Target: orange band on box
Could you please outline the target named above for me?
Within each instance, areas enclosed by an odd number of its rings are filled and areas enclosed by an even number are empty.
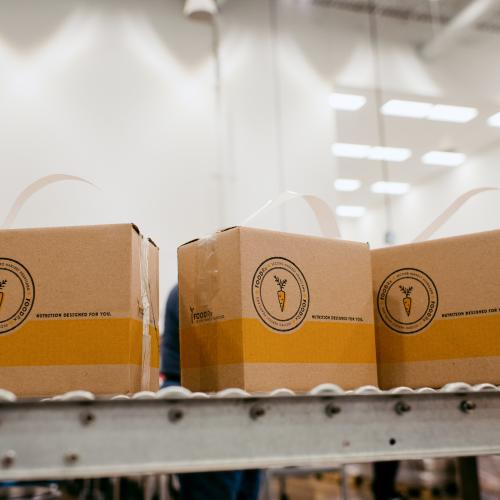
[[[183,368],[194,368],[222,364],[259,363],[376,363],[376,355],[372,324],[348,323],[306,322],[299,330],[289,334],[272,332],[257,319],[244,318],[236,320],[219,321],[191,327],[181,333],[181,353]]]
[[[416,334],[400,334],[393,331],[384,326],[378,325],[377,346],[380,363],[440,360],[500,356],[500,315],[487,316],[440,320],[436,320],[425,330]],[[493,331],[499,335],[492,335]]]
[[[129,364],[142,365],[142,346],[143,326],[140,320],[121,318],[110,318],[112,319],[60,320],[29,321],[13,333],[0,337],[0,366],[90,365],[111,364]],[[150,325],[151,345],[151,366],[156,369],[159,365],[159,335],[154,326]]]

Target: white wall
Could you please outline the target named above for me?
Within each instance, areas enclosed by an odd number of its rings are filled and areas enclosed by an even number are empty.
[[[218,190],[214,122],[213,65],[210,53],[211,28],[183,20],[178,2],[64,1],[1,2],[0,8],[0,167],[2,174],[1,220],[21,188],[41,176],[59,172],[82,176],[94,182],[101,190],[94,190],[86,185],[68,182],[50,186],[33,197],[18,216],[17,226],[38,226],[135,222],[162,247],[162,295],[175,280],[175,251],[177,244],[216,227],[219,219]]]
[[[326,104],[331,85],[320,73],[328,73],[330,62],[324,59],[321,69],[310,67],[304,55],[290,43],[292,25],[300,24],[305,38],[313,37],[314,25],[302,23],[292,4],[289,20],[279,10],[280,33],[273,34],[269,1],[229,1],[219,20],[221,44],[221,100],[217,101],[212,26],[184,19],[180,0],[111,0],[105,1],[53,0],[46,2],[33,1],[0,3],[0,160],[2,195],[0,199],[0,221],[6,215],[17,194],[32,181],[47,174],[62,173],[83,176],[101,188],[97,191],[84,184],[67,182],[49,186],[32,197],[15,220],[18,227],[107,223],[134,221],[161,246],[163,296],[176,280],[176,245],[238,221],[285,188],[313,192],[332,198],[335,169],[328,147],[332,140],[332,116]],[[285,227],[280,213],[257,223],[274,228]],[[312,224],[309,214],[289,224],[297,232]],[[299,204],[290,208],[300,214],[305,210]],[[315,44],[324,43],[319,35]]]

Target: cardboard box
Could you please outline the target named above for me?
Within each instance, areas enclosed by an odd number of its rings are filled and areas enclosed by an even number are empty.
[[[472,384],[487,382],[500,384],[500,231],[488,232],[379,249],[372,252],[372,260],[376,317],[377,350],[379,366],[379,384],[384,388],[400,386],[419,387],[440,387],[447,383],[460,381]]]
[[[141,379],[143,323],[141,289],[141,259],[147,256],[149,299],[151,304],[149,333],[151,344],[150,369],[150,390],[157,390],[159,358],[158,303],[158,249],[151,241],[146,245],[137,228],[130,224],[39,229],[0,230],[0,387],[11,391],[20,396],[50,396],[78,389],[87,390],[97,394],[131,393],[141,390]]]
[[[193,241],[179,248],[180,335],[182,384],[194,391],[215,391],[230,387],[239,387],[251,392],[268,391],[284,387],[299,391],[307,391],[319,384],[329,382],[348,388],[377,383],[376,358],[371,290],[371,269],[369,247],[365,244],[240,227],[236,227],[217,233],[209,238]]]

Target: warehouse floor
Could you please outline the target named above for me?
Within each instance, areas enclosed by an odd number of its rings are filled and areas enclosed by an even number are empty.
[[[438,498],[442,500],[460,499],[456,477],[454,460],[435,459],[422,461],[405,461],[401,463],[397,483],[397,490],[409,499],[413,498],[428,499]],[[307,476],[294,477],[288,476],[284,485],[282,479],[272,478],[270,486],[270,500],[332,500],[341,498],[341,475],[337,472],[332,472]],[[500,500],[500,457],[480,457],[478,461],[483,500]],[[348,465],[346,469],[349,500],[369,500],[373,499],[370,487],[372,476],[372,470],[371,465]]]
[[[280,496],[280,490],[278,481],[274,480],[271,490],[272,492],[271,500],[313,500],[337,500],[342,498],[340,488],[337,482],[333,481],[329,478],[322,478],[320,479],[311,477],[309,478],[292,478],[287,480],[286,493],[286,497]],[[438,498],[444,500],[450,500],[459,499],[461,496],[453,496],[438,494],[427,488],[421,489],[417,488],[409,490],[406,485],[398,485],[398,491],[402,492],[409,498],[416,498],[425,499]],[[357,486],[350,484],[348,488],[348,500],[372,500],[373,496],[368,485]],[[495,497],[486,497],[489,499],[500,499],[500,495]]]

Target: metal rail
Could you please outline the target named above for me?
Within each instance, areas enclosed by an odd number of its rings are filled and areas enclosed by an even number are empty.
[[[460,393],[355,395],[147,400],[111,400],[0,403],[0,480],[53,479],[175,472],[294,466],[329,466],[335,463],[354,463],[395,459],[417,459],[429,457],[471,456],[500,453],[500,391]]]

